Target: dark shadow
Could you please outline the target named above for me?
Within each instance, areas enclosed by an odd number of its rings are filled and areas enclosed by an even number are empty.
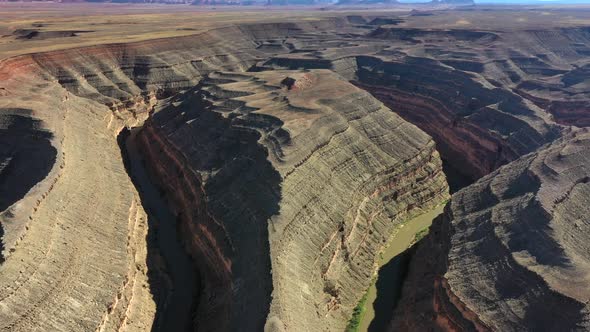
[[[401,295],[404,280],[408,272],[409,265],[413,250],[411,248],[398,255],[380,268],[378,274],[378,278],[376,282],[376,288],[377,296],[373,304],[375,315],[368,328],[369,332],[378,332],[385,331],[391,320],[392,315]]]
[[[224,100],[223,92],[215,89],[203,90],[198,86],[184,94],[181,102],[165,108],[154,115],[147,125],[167,141],[165,146],[147,145],[141,149],[144,154],[151,153],[152,164],[168,165],[169,169],[159,167],[156,171],[158,183],[162,184],[171,203],[183,213],[183,236],[192,255],[198,265],[203,285],[195,320],[195,329],[226,331],[262,331],[270,308],[272,284],[268,223],[272,216],[278,214],[281,195],[280,183],[281,177],[268,160],[269,152],[280,156],[280,144],[290,139],[282,127],[282,122],[275,118],[249,114],[248,109],[226,110],[224,115],[207,100]],[[224,263],[231,259],[231,270],[224,269]],[[261,132],[265,133],[264,145],[259,143],[262,137]],[[198,245],[194,245],[194,238],[202,239]],[[195,202],[190,206],[185,206],[185,202]],[[231,76],[221,78],[231,80]],[[149,143],[153,138],[145,138]]]
[[[125,129],[117,136],[126,169],[140,196],[141,203],[148,216],[148,232],[146,240],[148,249],[147,259],[149,287],[156,304],[156,313],[152,331],[190,331],[192,327],[192,312],[197,301],[199,284],[198,273],[196,267],[188,254],[184,250],[180,237],[177,233],[177,217],[170,210],[165,199],[161,194],[162,190],[152,183],[144,166],[144,162],[137,150],[135,143],[135,133]]]
[[[31,188],[46,177],[56,161],[57,150],[51,145],[52,133],[41,129],[41,121],[29,117],[30,111],[17,109],[0,109],[0,212],[5,210],[17,201],[23,198]]]
[[[5,260],[3,253],[4,249],[4,245],[2,240],[4,235],[4,230],[2,226],[2,223],[0,223],[0,264],[2,264]]]
[[[445,173],[446,179],[450,189],[450,193],[453,194],[463,188],[468,186],[474,182],[472,178],[462,173],[445,160],[443,160],[443,172]]]
[[[31,110],[21,109],[0,109],[0,212],[4,211],[12,205],[23,198],[32,188],[46,177],[55,163],[57,154],[56,148],[52,146],[51,141],[53,135],[48,131],[42,129],[41,121],[31,118]],[[0,264],[5,261],[2,253],[4,249],[2,240],[4,233],[4,229],[0,223]]]
[[[553,217],[549,212],[545,211],[541,203],[536,200],[529,200],[526,205],[520,206],[516,212],[515,222],[506,225],[511,235],[508,242],[508,246],[512,252],[527,252],[534,257],[538,264],[566,269],[571,268],[573,263],[566,253],[563,247],[553,236],[554,229],[551,224]]]

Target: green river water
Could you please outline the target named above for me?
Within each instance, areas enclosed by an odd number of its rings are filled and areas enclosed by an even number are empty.
[[[376,280],[369,288],[365,305],[365,309],[359,327],[359,331],[383,331],[389,322],[396,302],[400,294],[403,281],[409,258],[405,255],[400,255],[406,251],[414,238],[416,233],[430,226],[434,218],[443,212],[444,204],[441,204],[432,210],[417,217],[403,224],[392,239],[380,258],[379,263],[379,271]]]

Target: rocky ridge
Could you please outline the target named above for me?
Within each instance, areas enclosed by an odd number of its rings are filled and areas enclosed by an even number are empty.
[[[427,329],[460,330],[584,330],[589,328],[586,287],[589,273],[589,261],[587,221],[588,208],[590,141],[588,130],[575,130],[562,139],[535,153],[530,154],[494,172],[454,195],[444,214],[433,224],[430,235],[417,251],[404,290],[404,296],[394,315],[391,330],[406,330],[421,331]]]
[[[276,71],[253,74],[213,73],[197,88],[154,115],[145,127],[141,141],[155,173],[176,207],[186,237],[186,246],[202,267],[206,284],[196,319],[198,330],[220,329],[220,322],[227,322],[221,329],[267,330],[272,331],[313,328],[324,329],[344,329],[347,318],[369,284],[376,253],[380,251],[398,224],[410,216],[439,203],[448,196],[440,160],[429,137],[402,120],[365,92],[359,90],[329,71],[314,70],[309,72]],[[288,77],[295,81],[291,88],[281,83]]]
[[[589,40],[584,28],[547,28],[543,31],[508,28],[491,31],[474,29],[447,29],[407,27],[403,20],[383,22],[360,17],[348,17],[357,24],[378,24],[364,38],[308,41],[305,45],[297,45],[300,52],[276,56],[258,65],[259,70],[282,68],[324,68],[334,70],[360,87],[368,91],[406,120],[417,125],[433,137],[443,158],[452,167],[473,181],[507,163],[535,150],[559,137],[565,126],[574,124],[585,125],[586,119],[583,109],[586,98],[583,71]],[[482,53],[482,47],[490,50]],[[533,44],[527,40],[540,41]]]

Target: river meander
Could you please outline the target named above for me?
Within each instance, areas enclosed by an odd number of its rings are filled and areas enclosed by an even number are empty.
[[[365,310],[360,323],[359,331],[384,331],[391,318],[392,313],[396,303],[399,298],[409,259],[408,255],[403,254],[408,248],[414,239],[415,235],[422,230],[430,226],[434,218],[441,214],[444,208],[444,204],[440,204],[429,212],[422,214],[406,222],[400,227],[379,259],[379,271],[376,279],[369,288],[365,304]]]

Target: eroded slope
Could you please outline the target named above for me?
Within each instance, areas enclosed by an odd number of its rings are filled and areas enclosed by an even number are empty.
[[[32,187],[24,197],[2,212],[3,239],[5,260],[0,267],[0,329],[8,331],[109,329],[127,328],[144,330],[149,327],[156,307],[149,292],[146,262],[146,217],[137,196],[120,160],[120,153],[113,130],[108,128],[108,108],[73,96],[66,99],[66,92],[56,84],[35,84],[40,78],[31,75],[8,79],[3,82],[12,92],[16,81],[20,90],[9,98],[3,98],[1,108],[19,116],[31,114],[23,110],[33,110],[35,116],[42,119],[44,130],[38,138],[49,137],[47,129],[53,133],[51,144],[57,152],[46,178]],[[51,148],[44,148],[43,153],[51,152]],[[30,95],[38,95],[32,101]]]
[[[205,329],[264,327],[270,309],[273,315],[268,327],[322,326],[316,306],[330,316],[329,324],[344,327],[351,310],[370,281],[374,269],[372,257],[385,242],[395,225],[413,212],[442,200],[447,194],[439,160],[429,137],[393,114],[368,95],[327,71],[297,78],[292,90],[295,106],[285,96],[280,83],[288,74],[261,73],[256,84],[256,77],[230,74],[198,83],[214,70],[244,71],[269,55],[290,51],[296,47],[288,38],[316,38],[320,29],[339,29],[347,20],[335,19],[297,24],[246,25],[217,29],[198,35],[171,40],[108,45],[26,55],[4,60],[1,68],[3,108],[29,110],[51,134],[58,157],[47,177],[3,213],[3,241],[6,260],[0,270],[3,287],[2,310],[4,329],[17,330],[145,329],[151,326],[156,308],[165,310],[165,300],[157,295],[175,288],[166,281],[165,264],[155,248],[150,248],[149,218],[131,181],[127,178],[116,138],[122,127],[140,125],[157,109],[157,100],[189,88],[189,92],[178,96],[152,120],[166,122],[185,116],[172,107],[191,93],[197,94],[183,102],[192,106],[195,98],[205,98],[215,110],[204,114],[249,112],[229,123],[213,119],[217,126],[205,127],[225,139],[218,142],[215,136],[186,141],[176,153],[201,150],[192,169],[212,173],[201,199],[216,198],[209,204],[197,207],[201,178],[190,175],[177,188],[188,188],[194,200],[173,202],[186,235],[185,245],[200,265],[204,282],[194,326]],[[304,203],[316,189],[287,185],[299,189],[285,205],[287,217],[301,209],[322,227],[313,243],[297,223],[288,223],[297,230],[269,236],[269,220],[283,215],[282,192],[285,178],[304,180],[307,167],[348,177],[338,180],[336,175],[321,187],[338,189],[341,195],[357,195],[345,216],[332,195],[316,205]],[[325,247],[320,257],[306,257],[295,276],[279,280],[288,267],[278,266],[275,279],[270,278],[274,255],[294,255],[293,246],[298,245]],[[282,284],[305,281],[316,296],[311,302],[292,303],[293,294]],[[210,208],[218,226],[202,228],[200,216]],[[400,205],[384,207],[373,201],[362,202],[364,195],[374,195],[373,200],[400,201]],[[265,97],[262,105],[234,98],[252,94]],[[229,176],[240,172],[249,168],[250,175],[238,181]],[[253,226],[244,227],[233,220],[247,216]],[[167,128],[172,133],[187,131],[191,126]],[[322,163],[325,154],[336,153],[328,165]],[[168,155],[157,152],[152,167]],[[332,215],[330,223],[313,214]],[[153,140],[145,151],[164,143]],[[322,95],[334,95],[343,98],[323,100]],[[287,221],[278,221],[273,225],[287,228]],[[329,254],[329,261],[310,263]],[[222,84],[234,82],[234,93]],[[318,318],[301,321],[299,314]],[[341,276],[348,284],[332,283]],[[200,160],[204,153],[211,154],[211,159]],[[363,148],[371,148],[371,155],[365,155]],[[421,186],[409,185],[418,178]],[[376,216],[365,216],[365,208]],[[269,237],[278,244],[269,246]],[[247,103],[242,111],[233,111]]]
[[[453,168],[473,181],[507,163],[535,150],[559,137],[566,125],[585,126],[588,120],[584,108],[587,102],[587,56],[590,44],[587,28],[571,26],[561,23],[539,25],[542,20],[533,11],[527,18],[531,22],[522,26],[516,24],[517,10],[489,10],[490,16],[497,15],[503,17],[503,26],[493,26],[482,13],[464,14],[475,19],[449,28],[435,25],[457,17],[451,12],[445,13],[437,12],[417,17],[410,15],[396,21],[389,21],[373,25],[374,20],[364,17],[348,17],[358,26],[371,27],[361,35],[326,36],[311,40],[296,40],[297,52],[277,55],[258,65],[258,70],[271,70],[277,68],[323,68],[335,71],[369,92],[406,120],[420,127],[435,139],[443,159]]]

